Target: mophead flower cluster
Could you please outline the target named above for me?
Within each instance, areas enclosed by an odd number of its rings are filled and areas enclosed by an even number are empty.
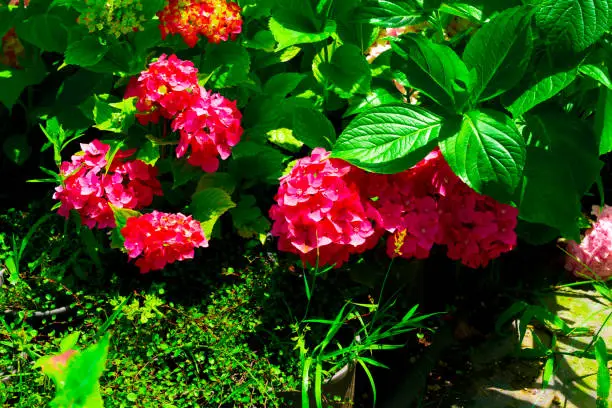
[[[198,247],[208,247],[208,242],[205,237],[200,223],[191,217],[180,213],[172,214],[155,211],[136,217],[128,218],[125,227],[121,228],[121,233],[125,239],[124,245],[127,250],[128,256],[132,259],[140,257],[135,263],[140,269],[141,273],[162,269],[168,264],[194,257],[194,249]]]
[[[330,153],[320,148],[314,150],[311,156],[299,160],[290,173],[282,178],[270,215],[273,220],[272,234],[279,237],[278,249],[298,254],[303,261],[311,265],[334,265],[338,267],[348,260],[351,254],[360,253],[375,246],[381,236],[388,232],[387,252],[390,257],[427,259],[434,244],[446,245],[448,257],[473,268],[484,267],[493,259],[516,246],[517,209],[476,192],[463,183],[452,171],[438,150],[434,151],[418,164],[406,171],[391,175],[371,174],[338,159],[330,158]]]
[[[172,130],[180,133],[179,145],[175,152],[178,158],[184,156],[189,149],[188,162],[194,166],[198,166],[207,172],[215,172],[219,166],[219,157],[223,160],[227,159],[231,153],[231,148],[239,142],[243,132],[241,125],[242,116],[235,103],[218,94],[206,90],[198,84],[197,70],[191,61],[182,61],[174,55],[168,57],[164,53],[136,78],[132,78],[126,90],[124,98],[136,97],[137,117],[141,124],[157,123],[162,117],[171,121]]]
[[[61,164],[60,171],[63,183],[55,189],[54,198],[60,200],[59,214],[67,218],[71,210],[76,210],[81,217],[82,223],[90,228],[112,228],[116,226],[112,206],[119,209],[139,209],[151,205],[153,197],[162,195],[161,185],[157,178],[157,169],[139,160],[127,160],[134,154],[136,150],[118,150],[113,157],[109,157],[110,145],[95,140],[88,144],[81,144],[82,151],[72,156],[71,161],[66,161]]]
[[[237,3],[220,0],[169,0],[164,9],[157,13],[160,23],[160,29],[163,40],[170,34],[179,34],[189,47],[195,47],[200,36],[204,36],[212,43],[219,43],[223,41],[234,40],[242,30],[241,8]]]

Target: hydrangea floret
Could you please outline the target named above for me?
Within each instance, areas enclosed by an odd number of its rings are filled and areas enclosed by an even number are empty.
[[[121,228],[121,233],[124,238],[124,244],[130,259],[138,258],[135,263],[140,269],[140,273],[146,273],[152,270],[158,270],[174,262],[193,258],[195,247],[208,247],[208,242],[205,237],[200,223],[189,216],[180,213],[174,214],[155,211],[140,216],[128,218],[125,227]]]
[[[574,241],[569,241],[567,248],[569,253],[566,258],[565,268],[579,277],[599,279],[606,279],[612,276],[612,207],[605,205],[603,207],[595,206],[592,207],[592,215],[596,217],[591,228],[586,231],[580,244]]]

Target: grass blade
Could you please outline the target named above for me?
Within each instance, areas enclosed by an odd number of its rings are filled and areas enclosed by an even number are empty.
[[[360,357],[357,361],[362,367],[364,370],[367,376],[371,386],[373,394],[373,407],[375,407],[376,406],[377,396],[375,383],[372,375],[369,369],[365,363]]]
[[[597,397],[596,408],[608,408],[608,401],[610,394],[610,375],[608,367],[608,357],[607,348],[604,340],[599,336],[594,345],[594,352],[598,364],[597,381]]]
[[[312,357],[308,357],[304,362],[304,365],[302,371],[302,388],[301,392],[302,406],[306,408],[310,406],[309,403],[309,398],[308,394],[309,386],[309,380],[310,368],[313,361]]]
[[[315,373],[314,384],[315,398],[316,408],[323,408],[322,401],[322,365],[319,359],[316,364]]]
[[[546,361],[543,374],[542,381],[542,388],[545,389],[547,388],[553,375],[554,371],[554,362],[555,360],[553,355],[551,355]]]

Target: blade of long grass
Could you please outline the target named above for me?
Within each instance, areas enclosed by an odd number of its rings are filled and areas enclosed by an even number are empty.
[[[554,364],[555,360],[554,355],[550,355],[546,361],[543,373],[542,382],[542,388],[545,389],[547,388],[549,384],[554,372]]]
[[[501,335],[502,333],[501,328],[515,316],[521,312],[523,312],[529,305],[523,301],[519,301],[514,303],[500,315],[495,325],[495,332]]]
[[[309,387],[309,383],[310,367],[313,361],[312,357],[307,357],[304,362],[302,373],[302,387],[301,392],[302,408],[309,408],[309,398],[308,393]]]
[[[108,329],[120,315],[124,314],[123,313],[122,309],[128,302],[131,298],[133,294],[129,294],[124,300],[111,315],[100,328],[94,337],[94,341],[97,341],[101,336],[105,334]]]
[[[317,360],[315,370],[314,387],[316,408],[323,408],[322,401],[322,365],[320,360]]]
[[[29,241],[40,225],[55,214],[51,213],[47,213],[36,221],[34,225],[29,229],[26,235],[22,240],[18,254],[18,260],[17,258],[18,264],[21,259]]]
[[[390,369],[388,366],[373,359],[366,357],[360,357],[360,358],[364,363],[377,367],[386,369]]]
[[[374,380],[372,375],[369,369],[362,359],[357,359],[357,361],[361,366],[364,370],[367,376],[371,386],[373,394],[373,407],[375,407],[376,406],[377,396],[376,388]]]
[[[608,408],[608,402],[610,394],[610,375],[608,367],[608,357],[607,348],[604,340],[600,337],[598,337],[594,345],[594,351],[597,363],[598,363],[597,382],[597,397],[596,408]]]

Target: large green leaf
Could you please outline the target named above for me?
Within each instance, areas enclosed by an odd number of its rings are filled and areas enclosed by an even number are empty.
[[[600,171],[602,163],[598,159],[599,155],[595,136],[586,124],[580,120],[560,111],[553,111],[526,116],[528,128],[538,143],[538,147],[529,147],[524,176],[519,195],[519,203],[520,217],[527,221],[546,225],[559,230],[565,237],[579,240],[579,230],[577,222],[581,209],[580,200],[593,184]]]
[[[195,193],[192,197],[192,201],[190,205],[190,211],[194,218],[201,222],[204,233],[207,239],[211,238],[213,228],[219,217],[232,208],[236,207],[236,204],[232,201],[230,196],[225,190],[218,188],[209,188]]]
[[[66,49],[68,38],[68,32],[65,27],[61,18],[55,15],[49,14],[39,14],[30,17],[24,21],[19,23],[16,28],[16,32],[19,38],[34,45],[42,50],[63,53]]]
[[[507,106],[508,111],[515,117],[522,115],[537,105],[551,98],[567,87],[570,83],[574,81],[577,76],[577,69],[570,69],[572,70],[563,71],[547,75],[540,79],[532,86],[526,90]]]
[[[245,48],[234,42],[223,42],[219,44],[209,44],[207,47],[206,58],[200,69],[201,73],[210,75],[209,83],[215,88],[220,88],[234,86],[239,84],[247,80],[250,70],[250,59],[249,54]]]
[[[358,7],[355,17],[355,22],[365,22],[379,26],[393,28],[402,27],[416,24],[422,22],[426,19],[425,11],[420,7],[416,1],[410,0],[368,0],[362,6]]]
[[[445,158],[453,170],[462,180],[479,193],[489,195],[501,201],[507,201],[520,182],[525,162],[525,141],[510,118],[499,112],[491,110],[476,110],[464,114],[460,130],[457,134],[440,141],[440,148]]]
[[[442,118],[422,108],[410,105],[376,107],[360,115],[351,122],[340,136],[333,149],[332,156],[343,159],[365,170],[381,173],[394,173],[405,170],[418,162],[434,147],[442,125]]]
[[[476,81],[473,91],[473,98],[480,100],[490,99],[508,90],[518,83],[524,74],[529,62],[533,47],[532,33],[530,23],[531,15],[521,8],[512,8],[501,13],[477,31],[466,46],[462,59],[470,70],[474,69],[476,73]]]
[[[578,53],[596,42],[608,29],[610,25],[610,8],[609,0],[541,0],[537,6],[535,14],[536,23],[541,30],[549,44],[556,45],[562,48],[569,47]]]
[[[23,69],[8,68],[4,70],[0,69],[0,102],[10,109],[15,104],[26,87],[40,83],[44,79],[47,74],[45,66],[39,55],[37,55],[32,58],[21,62]]]
[[[327,53],[323,49],[313,61],[313,73],[316,79],[325,86],[330,84],[333,90],[342,98],[349,98],[357,93],[367,93],[370,89],[372,75],[370,66],[362,52],[358,47],[352,44],[344,44],[337,47],[334,43],[327,48]],[[330,59],[326,62],[326,55]]]
[[[296,107],[293,113],[293,132],[295,137],[300,141],[304,143],[310,148],[323,147],[330,150],[336,140],[336,133],[332,124],[326,116],[316,110],[308,108]]]
[[[467,93],[472,81],[471,77],[466,66],[456,53],[448,46],[436,44],[426,38],[415,36],[406,36],[404,40],[393,44],[396,54],[392,58],[392,66],[400,68],[402,76],[397,79],[403,79],[407,82],[403,85],[416,88],[442,106],[459,111],[466,99]]]
[[[65,57],[65,63],[67,64],[78,65],[84,67],[93,66],[102,60],[107,49],[104,45],[101,44],[98,38],[92,36],[88,36],[78,41],[71,43],[66,50]]]
[[[273,17],[269,22],[269,28],[278,44],[276,51],[280,51],[288,47],[298,44],[313,43],[325,40],[335,33],[336,28],[336,24],[333,20],[329,20],[321,31],[314,32],[300,31],[283,25]]]

